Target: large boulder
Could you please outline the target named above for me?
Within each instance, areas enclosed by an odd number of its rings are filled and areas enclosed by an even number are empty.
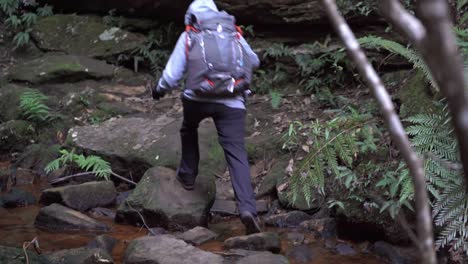
[[[42,57],[28,61],[22,62],[13,66],[9,71],[8,78],[15,81],[34,83],[54,82],[62,80],[67,80],[67,82],[83,80],[84,79],[97,79],[112,78],[116,70],[115,67],[105,62],[81,56],[69,55],[46,54]]]
[[[123,264],[142,264],[140,263],[153,264],[161,263],[168,264],[203,264],[207,263],[214,264],[219,264],[223,263],[223,258],[218,255],[198,249],[188,244],[181,240],[177,239],[170,235],[160,235],[162,236],[150,237],[145,237],[134,240],[128,246],[123,259]]]
[[[113,263],[113,260],[109,253],[106,252],[106,250],[99,248],[88,248],[82,247],[84,248],[79,248],[62,250],[54,252],[45,256],[52,264],[94,264],[109,263]]]
[[[105,232],[111,229],[105,224],[99,222],[77,211],[70,209],[59,204],[53,204],[46,207],[41,208],[36,218],[35,222],[35,226],[43,229],[55,231],[92,231]]]
[[[215,2],[219,8],[234,14],[243,24],[276,25],[300,25],[323,24],[323,21],[327,19],[326,15],[319,0],[308,1],[302,0],[261,0],[257,1],[243,0],[219,0]],[[169,1],[163,0],[102,0],[98,1],[86,0],[77,2],[73,1],[53,0],[43,0],[40,2],[46,2],[53,5],[58,10],[73,12],[96,12],[105,13],[112,9],[116,9],[118,13],[124,13],[139,16],[156,17],[161,16],[165,18],[182,22],[185,12],[192,0]],[[353,6],[360,1],[354,0],[350,4],[344,5],[341,11],[349,16],[349,6]]]
[[[14,248],[10,247],[0,246],[0,263],[11,264],[22,264],[26,263],[26,257],[23,249],[21,248]],[[40,264],[49,264],[50,262],[43,256],[39,256],[33,252],[29,250],[26,251],[28,255],[29,263]]]
[[[105,25],[100,17],[95,17],[72,15],[54,15],[39,20],[33,28],[32,36],[40,49],[52,51],[63,51],[68,54],[99,58],[105,58],[125,53],[129,53],[141,45],[146,41],[146,37],[140,34],[128,32],[119,28]]]
[[[137,186],[127,199],[118,208],[116,219],[119,222],[126,222],[134,224],[141,224],[142,220],[138,212],[144,217],[147,225],[151,227],[157,226],[171,229],[182,230],[199,226],[205,226],[207,222],[208,213],[214,201],[216,189],[215,191],[214,177],[208,177],[203,175],[199,175],[195,184],[195,189],[191,191],[186,191],[176,179],[176,174],[173,170],[162,167],[156,167],[147,171]]]
[[[143,174],[144,170],[154,166],[162,166],[176,169],[179,164],[181,147],[180,146],[180,136],[179,132],[181,124],[181,117],[171,117],[164,115],[155,118],[151,116],[117,118],[106,121],[98,125],[81,126],[70,129],[69,134],[74,145],[79,148],[89,151],[97,153],[102,156],[107,157],[114,163],[112,168],[120,168],[122,161],[126,163],[126,168],[131,167]],[[200,150],[200,159],[199,174],[213,175],[216,172],[221,171],[225,167],[222,156],[217,159],[211,158],[215,143],[217,145],[217,134],[214,125],[208,120],[201,123],[198,130]],[[138,177],[138,173],[134,173],[134,176]]]
[[[47,205],[54,203],[61,203],[68,207],[76,210],[83,211],[101,206],[106,206],[115,202],[117,192],[112,181],[102,181],[98,182],[94,181],[95,182],[88,182],[83,184],[66,186],[47,189],[42,192],[40,202]]]

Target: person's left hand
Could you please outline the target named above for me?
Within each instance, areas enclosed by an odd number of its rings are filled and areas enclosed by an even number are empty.
[[[154,100],[158,100],[163,97],[165,96],[165,92],[162,91],[162,89],[160,89],[159,85],[154,85],[151,90],[152,97]]]

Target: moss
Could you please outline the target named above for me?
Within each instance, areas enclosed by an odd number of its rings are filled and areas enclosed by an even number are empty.
[[[420,113],[425,112],[431,111],[434,106],[433,102],[434,98],[430,93],[429,85],[423,73],[417,70],[414,75],[405,83],[397,93],[397,97],[401,102],[400,115],[404,118]]]

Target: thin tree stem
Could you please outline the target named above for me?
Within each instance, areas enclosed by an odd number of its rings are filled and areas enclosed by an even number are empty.
[[[336,31],[347,49],[349,55],[366,81],[370,89],[377,101],[391,135],[407,165],[411,173],[415,192],[415,198],[417,221],[417,228],[419,241],[418,246],[421,257],[421,263],[428,264],[436,264],[432,226],[432,220],[426,188],[426,180],[422,162],[414,151],[411,146],[400,119],[396,113],[390,97],[381,80],[368,60],[361,48],[353,33],[340,13],[334,0],[322,0],[326,11]]]

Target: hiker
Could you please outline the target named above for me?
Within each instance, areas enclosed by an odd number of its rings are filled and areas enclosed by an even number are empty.
[[[196,0],[191,3],[185,16],[186,31],[181,34],[159,81],[157,85],[152,88],[152,96],[156,100],[164,96],[168,91],[177,87],[186,72],[185,88],[182,95],[183,109],[183,123],[180,131],[182,147],[182,155],[180,165],[177,171],[177,179],[185,190],[193,190],[198,171],[199,156],[198,135],[197,129],[202,120],[209,117],[213,119],[218,133],[220,145],[223,147],[228,166],[241,220],[245,226],[247,234],[260,232],[253,189],[251,183],[249,166],[244,142],[246,113],[245,98],[252,75],[252,69],[259,67],[259,59],[241,35],[241,30],[235,26],[235,18],[223,11],[218,10],[213,0]]]

